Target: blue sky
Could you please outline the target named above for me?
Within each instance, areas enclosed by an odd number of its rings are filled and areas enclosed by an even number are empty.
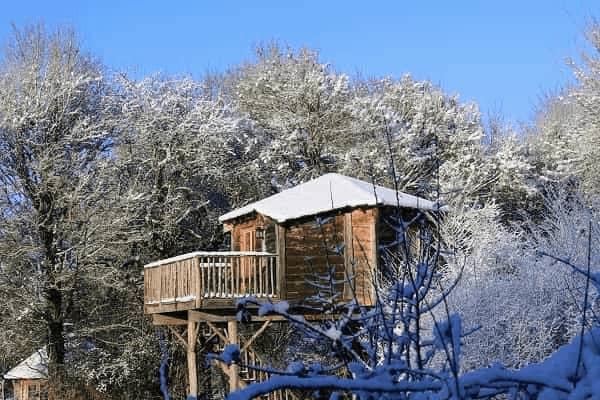
[[[583,30],[593,17],[600,18],[600,1],[587,0],[419,1],[217,1],[114,1],[53,1],[5,0],[0,15],[0,41],[11,34],[10,22],[21,25],[42,20],[49,26],[68,23],[77,30],[85,47],[111,68],[128,70],[143,75],[159,71],[172,74],[191,74],[199,78],[207,71],[222,71],[240,62],[252,59],[252,48],[257,44],[275,39],[295,47],[306,45],[320,51],[322,60],[331,63],[338,71],[353,75],[360,73],[363,77],[399,76],[409,72],[417,79],[429,79],[451,93],[459,93],[462,100],[478,101],[483,113],[501,113],[510,122],[528,121],[541,96],[558,89],[572,78],[565,61],[567,57],[577,57],[585,46]]]

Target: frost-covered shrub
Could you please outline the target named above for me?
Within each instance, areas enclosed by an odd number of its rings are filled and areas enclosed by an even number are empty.
[[[463,266],[461,280],[449,298],[451,309],[461,314],[467,327],[481,328],[465,339],[463,366],[469,370],[499,361],[512,368],[543,360],[560,346],[570,341],[579,331],[580,308],[583,297],[584,278],[563,265],[558,265],[553,259],[541,256],[541,252],[565,257],[578,265],[585,265],[587,254],[587,227],[591,219],[596,228],[599,222],[580,197],[562,194],[547,197],[547,214],[540,224],[531,224],[524,229],[508,228],[499,223],[499,212],[493,205],[477,209],[458,210],[446,219],[444,233],[455,251],[455,257],[450,258],[447,279],[453,279]],[[598,231],[593,236],[592,265],[598,258]]]

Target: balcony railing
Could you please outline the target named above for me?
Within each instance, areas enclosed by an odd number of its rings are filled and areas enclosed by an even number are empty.
[[[276,254],[260,252],[195,252],[147,264],[144,268],[144,301],[146,313],[168,312],[200,308],[210,305],[218,305],[220,300],[230,300],[221,303],[232,307],[236,298],[251,296],[258,298],[277,298],[279,294],[279,274]]]

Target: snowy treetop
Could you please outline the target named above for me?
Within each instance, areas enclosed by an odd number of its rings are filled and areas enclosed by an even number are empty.
[[[433,211],[437,209],[436,203],[428,200],[356,179],[335,173],[329,173],[259,201],[247,205],[232,211],[219,217],[219,221],[224,222],[254,212],[270,217],[280,223],[290,220],[348,207],[371,206],[381,205],[414,208],[426,211]]]

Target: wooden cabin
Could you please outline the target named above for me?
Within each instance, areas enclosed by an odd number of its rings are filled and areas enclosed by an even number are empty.
[[[12,391],[14,400],[48,400],[47,383],[47,377],[48,373],[47,364],[48,360],[45,348],[42,348],[23,361],[4,375],[5,380],[12,383]]]
[[[230,235],[231,249],[226,252],[208,252],[200,251],[150,263],[144,267],[145,290],[144,309],[146,314],[152,314],[155,325],[187,326],[188,339],[173,329],[178,338],[188,349],[188,369],[194,369],[189,351],[194,348],[199,329],[196,324],[206,322],[225,343],[239,343],[235,318],[236,303],[239,298],[251,296],[264,301],[286,301],[298,310],[307,297],[315,294],[317,290],[309,283],[317,275],[322,275],[333,265],[340,292],[345,298],[356,297],[362,305],[370,306],[374,302],[372,279],[377,276],[381,261],[379,246],[396,240],[396,232],[389,222],[389,217],[400,211],[406,221],[411,219],[416,213],[435,210],[436,206],[433,202],[387,188],[338,174],[330,173],[227,213],[219,218],[225,232]],[[226,371],[231,377],[231,387],[234,391],[241,384],[236,372]],[[190,396],[195,397],[195,378],[190,375]],[[224,331],[217,331],[216,323],[228,324]],[[269,319],[258,319],[268,324]],[[243,347],[250,350],[250,343]]]

